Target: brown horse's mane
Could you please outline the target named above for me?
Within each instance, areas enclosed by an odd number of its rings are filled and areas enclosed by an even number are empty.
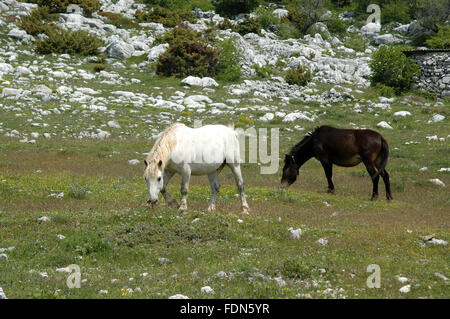
[[[294,155],[299,152],[306,143],[310,141],[313,136],[315,136],[320,127],[317,127],[313,130],[315,131],[309,131],[301,141],[291,148],[290,155]]]

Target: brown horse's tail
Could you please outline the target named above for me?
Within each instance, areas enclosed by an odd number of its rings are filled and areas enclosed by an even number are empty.
[[[383,138],[381,138],[382,143],[381,148],[380,154],[382,155],[382,160],[379,167],[377,172],[375,173],[374,178],[378,177],[379,175],[385,171],[385,168],[387,164],[389,155],[389,147],[385,139]]]

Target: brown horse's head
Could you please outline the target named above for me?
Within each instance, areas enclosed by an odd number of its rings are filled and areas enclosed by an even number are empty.
[[[295,182],[299,173],[299,168],[296,163],[293,155],[290,155],[286,154],[285,157],[285,163],[283,168],[283,172],[281,182],[281,186],[284,188],[289,186]]]

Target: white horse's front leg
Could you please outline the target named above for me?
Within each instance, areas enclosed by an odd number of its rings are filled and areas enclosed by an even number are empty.
[[[234,175],[237,186],[240,194],[241,202],[242,213],[247,215],[250,210],[246,199],[247,196],[244,191],[244,184],[241,172],[240,165],[238,164],[229,164],[230,169],[231,168],[232,172]]]
[[[174,173],[166,170],[164,171],[163,182],[163,187],[161,191],[166,202],[169,206],[176,208],[178,208],[178,205],[175,199],[173,199],[167,190],[167,188],[166,188],[171,178],[173,177]]]
[[[217,172],[215,171],[207,176],[210,182],[211,188],[211,198],[210,203],[208,208],[208,212],[214,212],[216,208],[216,203],[217,197],[220,187]]]
[[[187,197],[191,172],[190,167],[186,164],[183,168],[184,170],[182,174],[181,190],[181,194],[182,196],[180,207],[179,205],[179,210],[187,210]]]

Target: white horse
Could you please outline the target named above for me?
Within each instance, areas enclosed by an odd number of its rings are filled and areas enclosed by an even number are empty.
[[[211,186],[211,198],[208,211],[214,211],[218,192],[220,187],[218,179],[218,174],[225,165],[229,166],[234,176],[240,194],[242,211],[247,214],[249,209],[244,191],[244,185],[240,167],[240,149],[237,134],[233,129],[222,125],[208,125],[198,128],[191,128],[179,123],[175,123],[164,131],[155,143],[152,149],[144,161],[145,165],[144,178],[147,184],[149,195],[148,202],[153,207],[157,202],[160,191],[166,202],[170,205],[183,210],[187,210],[187,195],[191,175],[208,175]],[[168,183],[175,173],[182,175],[181,190],[182,199],[179,207],[174,199],[170,195],[166,189]]]

